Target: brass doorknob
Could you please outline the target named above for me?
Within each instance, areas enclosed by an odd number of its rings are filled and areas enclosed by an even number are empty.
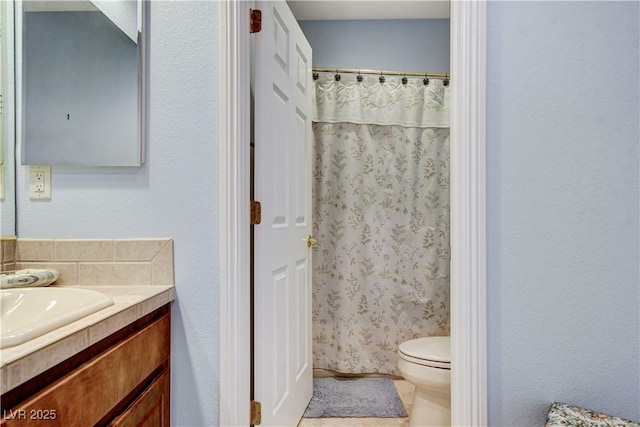
[[[309,235],[306,240],[307,245],[309,248],[318,243],[318,242],[319,241],[312,237],[314,236]]]

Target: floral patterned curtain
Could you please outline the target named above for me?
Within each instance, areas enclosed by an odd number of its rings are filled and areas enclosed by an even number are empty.
[[[367,75],[359,83],[354,75],[345,75],[337,82],[333,74],[321,73],[315,83],[313,199],[313,229],[318,242],[313,254],[313,338],[314,367],[346,373],[378,373],[399,374],[396,367],[398,343],[418,337],[449,334],[449,111],[448,106],[449,90],[441,80],[433,79],[425,86],[422,78],[409,78],[405,85],[400,78],[387,77],[381,84],[376,76]]]

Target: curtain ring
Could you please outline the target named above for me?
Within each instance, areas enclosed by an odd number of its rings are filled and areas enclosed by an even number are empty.
[[[319,79],[319,75],[317,71],[314,70],[312,76],[314,81]]]
[[[362,82],[363,78],[362,74],[361,76],[361,72],[360,70],[358,71],[357,80],[358,82]]]
[[[379,80],[380,84],[383,84],[385,82],[385,78],[382,74],[382,72],[381,70]]]
[[[339,73],[339,69],[336,69],[336,72],[335,77],[334,75],[336,81],[340,81],[341,79],[341,77]]]
[[[403,85],[406,85],[408,81],[407,77],[406,76],[406,72],[403,76],[402,80],[401,80]]]
[[[448,74],[447,73],[445,80],[444,78],[443,84],[445,87],[449,86],[450,81],[449,78]]]
[[[425,74],[425,78],[423,79],[423,83],[425,86],[429,84],[429,79],[427,74]]]

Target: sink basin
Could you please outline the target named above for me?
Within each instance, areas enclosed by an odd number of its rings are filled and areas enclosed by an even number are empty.
[[[70,288],[20,288],[0,290],[1,333],[0,344],[1,349],[18,345],[59,328],[114,304],[113,300],[109,296],[90,290]]]

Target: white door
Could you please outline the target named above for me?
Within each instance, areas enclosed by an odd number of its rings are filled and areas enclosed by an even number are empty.
[[[262,223],[255,226],[254,267],[254,398],[262,404],[262,426],[296,426],[312,396],[311,327],[311,250],[306,244],[311,232],[311,84],[311,48],[285,1],[256,1],[255,7],[262,11],[262,31],[254,35],[255,157],[254,198],[262,203]]]

